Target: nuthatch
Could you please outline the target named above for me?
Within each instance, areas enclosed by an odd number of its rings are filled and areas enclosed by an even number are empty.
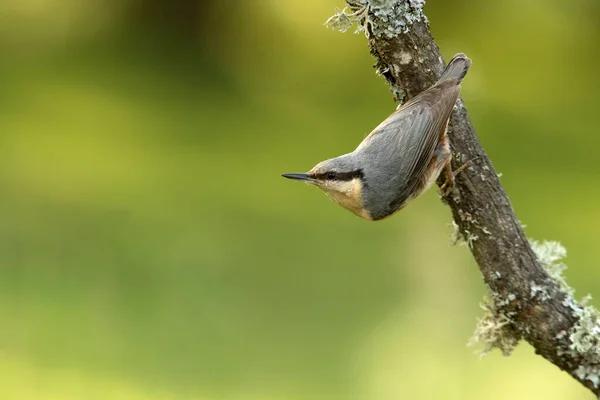
[[[454,184],[454,177],[459,170],[453,172],[450,163],[452,158],[447,135],[447,126],[460,91],[460,84],[471,64],[471,60],[460,52],[448,64],[436,84],[409,100],[372,131],[353,152],[321,162],[307,173],[282,174],[287,178],[303,181],[317,186],[342,207],[367,220],[380,220],[398,211],[432,186],[444,168],[447,179],[441,189],[444,195],[449,194]]]

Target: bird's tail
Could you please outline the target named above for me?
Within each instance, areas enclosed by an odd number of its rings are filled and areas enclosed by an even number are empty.
[[[471,60],[463,53],[458,53],[452,58],[446,67],[437,83],[443,82],[445,80],[455,78],[459,84],[465,76],[467,72],[471,65]]]

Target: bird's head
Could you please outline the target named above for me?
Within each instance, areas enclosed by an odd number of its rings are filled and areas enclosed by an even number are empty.
[[[296,173],[284,174],[281,176],[291,179],[302,181],[317,186],[322,190],[333,200],[338,204],[352,212],[358,216],[370,220],[372,219],[369,213],[364,209],[363,200],[363,186],[364,172],[356,162],[352,154],[348,154],[343,156],[323,161],[318,164],[306,173]]]

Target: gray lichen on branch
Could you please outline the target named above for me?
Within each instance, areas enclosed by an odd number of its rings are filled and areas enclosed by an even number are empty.
[[[491,163],[478,139],[463,101],[459,98],[449,125],[449,139],[453,157],[452,165],[455,170],[467,160],[474,160],[471,166],[457,176],[453,194],[445,199],[452,212],[459,234],[468,241],[468,246],[490,290],[490,300],[484,304],[485,314],[478,326],[476,334],[487,349],[499,348],[507,354],[521,337],[532,345],[537,353],[568,373],[595,394],[600,396],[600,313],[585,301],[578,303],[574,297],[574,290],[569,288],[562,276],[564,248],[552,242],[530,244]],[[432,37],[423,10],[424,0],[346,0],[346,7],[327,21],[327,25],[345,31],[355,24],[367,36],[371,53],[376,58],[375,70],[386,79],[397,99],[413,97],[433,84],[439,77],[444,65],[440,52]]]
[[[562,331],[557,334],[556,340],[569,340],[567,353],[572,358],[581,359],[581,363],[573,372],[579,379],[588,381],[597,389],[600,383],[600,312],[588,303],[592,297],[588,295],[579,304],[574,298],[575,290],[568,285],[563,274],[567,267],[563,260],[567,254],[567,250],[557,241],[531,241],[531,245],[541,266],[546,270],[551,279],[551,284],[557,284],[564,297],[562,304],[572,309],[573,315],[578,318],[577,323],[568,331]],[[520,338],[517,331],[512,328],[514,322],[511,315],[507,315],[501,311],[502,306],[515,299],[510,297],[504,300],[500,298],[490,288],[491,294],[485,298],[482,307],[485,315],[478,321],[474,336],[469,340],[469,345],[481,344],[483,348],[480,353],[482,357],[495,348],[499,350],[508,357]],[[530,282],[531,292],[531,297],[543,302],[550,299],[548,283]]]
[[[595,388],[599,388],[600,384],[600,311],[588,304],[592,297],[588,294],[579,304],[575,298],[575,290],[568,285],[563,274],[567,267],[562,260],[567,256],[567,251],[560,243],[553,241],[546,241],[542,242],[532,241],[531,245],[537,256],[540,263],[555,283],[557,283],[564,296],[563,305],[571,309],[577,321],[569,331],[558,332],[556,340],[569,339],[569,350],[565,352],[571,357],[581,359],[581,363],[574,372],[579,379],[591,382]],[[535,292],[545,294],[545,286],[532,282],[532,295],[534,287],[542,287]]]
[[[422,9],[426,0],[409,0],[405,1],[389,0],[347,0],[348,6],[341,10],[337,9],[334,15],[325,22],[325,25],[340,31],[345,32],[356,24],[357,26],[355,33],[364,32],[367,37],[371,35],[378,37],[384,36],[388,38],[392,38],[398,36],[399,34],[408,32],[410,25],[417,21],[427,21]]]
[[[483,318],[478,319],[475,331],[468,343],[469,346],[480,345],[484,346],[479,353],[483,357],[494,349],[499,349],[506,356],[510,355],[520,339],[511,326],[512,322],[511,318],[502,312],[498,310],[494,300],[491,299],[490,296],[486,296],[481,306],[484,312]]]

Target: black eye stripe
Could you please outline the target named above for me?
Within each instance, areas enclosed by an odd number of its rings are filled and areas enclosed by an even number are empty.
[[[348,172],[342,172],[330,171],[322,173],[315,174],[315,179],[326,180],[349,181],[355,178],[363,178],[363,171],[360,169]]]

